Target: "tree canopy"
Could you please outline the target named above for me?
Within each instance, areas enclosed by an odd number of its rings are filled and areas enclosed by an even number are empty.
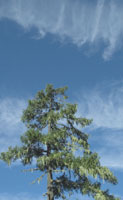
[[[42,90],[37,93],[34,99],[28,101],[28,106],[23,112],[22,120],[27,128],[26,132],[22,135],[20,139],[22,144],[21,146],[9,147],[7,152],[1,152],[0,159],[4,161],[9,165],[19,159],[22,163],[24,165],[32,164],[33,159],[37,160],[36,161],[36,167],[29,169],[29,171],[35,171],[39,170],[41,172],[41,176],[36,180],[40,180],[43,176],[47,175],[47,190],[46,194],[48,200],[52,200],[61,198],[65,199],[65,195],[66,193],[70,194],[75,191],[75,192],[79,192],[83,195],[88,195],[92,197],[96,200],[117,200],[119,199],[110,194],[108,190],[102,190],[102,181],[108,182],[112,184],[117,184],[117,179],[110,170],[106,167],[101,165],[98,154],[91,151],[88,142],[88,134],[84,133],[83,130],[84,127],[89,125],[93,121],[82,117],[77,117],[77,104],[72,104],[67,102],[67,97],[65,93],[68,87],[59,88],[55,89],[52,84],[48,84],[45,90]]]

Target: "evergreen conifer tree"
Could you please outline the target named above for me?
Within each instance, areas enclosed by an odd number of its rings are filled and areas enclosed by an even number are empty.
[[[81,117],[77,117],[76,113],[77,111],[77,105],[68,103],[64,100],[68,97],[65,94],[67,87],[60,88],[54,89],[52,85],[48,84],[45,90],[39,91],[36,96],[33,100],[29,100],[27,108],[23,113],[22,120],[25,124],[28,130],[20,137],[22,144],[21,146],[9,147],[7,152],[1,152],[0,159],[4,161],[10,165],[10,164],[18,159],[21,160],[22,164],[25,165],[31,164],[34,158],[36,159],[36,168],[32,169],[29,169],[29,171],[39,170],[43,175],[37,180],[41,180],[42,176],[47,175],[47,200],[53,200],[61,198],[65,199],[66,191],[69,194],[74,191],[79,192],[83,195],[87,195],[91,196],[96,200],[119,200],[115,197],[113,195],[109,194],[108,190],[102,190],[101,186],[102,180],[113,184],[117,184],[117,179],[113,174],[107,167],[101,166],[98,155],[99,154],[91,152],[89,147],[88,140],[88,135],[83,132],[82,128],[90,124],[92,121]],[[79,152],[77,156],[78,150]]]

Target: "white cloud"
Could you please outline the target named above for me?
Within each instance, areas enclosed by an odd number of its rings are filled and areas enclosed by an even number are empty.
[[[98,86],[100,87],[82,93],[79,98],[79,111],[81,111],[83,115],[87,117],[88,118],[92,118],[93,120],[93,124],[92,128],[96,129],[99,128],[118,129],[123,129],[123,85],[119,84],[113,85],[108,85],[108,82],[107,85],[103,86]]]
[[[39,200],[45,200],[48,198],[44,197],[35,195],[35,197],[28,194],[22,194],[24,193],[12,195],[7,193],[5,194],[0,194],[0,200],[36,200],[34,199]],[[81,193],[75,193],[73,196],[69,197],[71,200],[75,200],[73,199],[80,200],[92,200],[93,198],[89,196],[80,194]],[[59,200],[62,200],[62,198],[59,198]]]
[[[25,128],[21,121],[22,112],[23,110],[26,106],[26,102],[24,99],[10,98],[3,98],[5,99],[0,99],[0,151],[4,151],[7,150],[8,146],[14,145],[18,143],[19,143],[19,138],[20,134],[24,134],[23,133],[25,129]]]
[[[33,196],[35,195],[24,194],[26,193],[15,194],[13,195],[7,193],[3,193],[3,195],[1,192],[0,196],[0,200],[36,200],[34,199],[39,200],[45,200],[48,198],[46,197],[42,197],[42,195],[38,196],[38,195]],[[86,196],[83,197],[81,194],[77,193],[77,194],[75,193],[71,198],[71,200],[76,199],[86,200],[86,199],[88,200],[88,197]],[[90,200],[93,198],[89,197]],[[62,200],[60,197],[59,200]]]
[[[62,39],[66,38],[76,45],[81,47],[85,44],[89,44],[93,48],[103,40],[105,47],[103,55],[103,59],[109,59],[116,50],[120,48],[122,42],[123,32],[123,2],[120,0],[114,1],[116,0],[108,0],[110,1],[102,0],[96,0],[92,1],[78,0],[75,1],[71,0],[38,0],[0,0],[0,18],[7,18],[16,22],[27,30],[28,30],[32,27],[36,27],[41,38],[46,35],[45,34],[49,33],[54,34],[58,36]]]
[[[20,120],[22,113],[22,112],[26,105],[26,102],[22,99],[6,98],[4,99],[0,99],[0,123],[1,121],[0,126],[0,130],[4,131],[4,134],[6,130],[10,131],[11,131],[11,135],[13,130],[14,131],[19,125],[20,127]],[[6,129],[5,131],[4,128]],[[0,133],[2,133],[1,131]]]
[[[33,200],[37,199],[38,200],[43,199],[41,200],[46,200],[46,198],[42,198],[38,196],[35,195],[35,197],[28,194],[23,193],[17,194],[12,195],[7,193],[3,193],[3,195],[1,192],[0,196],[0,200]]]
[[[112,168],[121,169],[123,169],[123,115],[123,83],[119,81],[119,83],[106,84],[98,86],[98,88],[92,89],[88,91],[81,93],[83,94],[79,96],[79,112],[78,114],[90,119],[91,117],[93,120],[93,122],[91,126],[87,128],[86,132],[90,133],[90,140],[91,146],[93,150],[98,152],[101,159],[102,164]]]
[[[90,144],[91,142],[91,147],[93,150],[94,151],[98,152],[99,156],[100,156],[101,164],[108,167],[113,168],[117,170],[123,170],[123,130],[120,131],[116,130],[114,131],[110,129],[100,130],[99,129],[93,133],[93,130],[91,133]]]
[[[123,153],[123,149],[122,148],[122,152],[120,152],[119,154],[117,150],[112,152],[112,149],[103,149],[99,151],[99,154],[101,158],[101,164],[110,168],[112,168],[118,170],[123,170],[123,157],[122,153]]]

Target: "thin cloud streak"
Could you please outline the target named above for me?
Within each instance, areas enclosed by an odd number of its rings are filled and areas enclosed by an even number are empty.
[[[101,159],[100,160],[102,165],[118,170],[123,170],[123,130],[121,131],[115,130],[115,131],[104,129],[106,130],[99,130],[99,129],[93,133],[93,131],[91,132],[90,141],[91,146],[93,150],[94,151],[98,152],[99,155]]]
[[[79,112],[78,114],[90,119],[93,119],[93,122],[91,126],[87,127],[86,131],[91,134],[90,135],[90,139],[91,147],[94,149],[92,150],[98,152],[100,157],[101,157],[101,163],[106,166],[116,169],[123,169],[123,115],[123,82],[118,82],[120,83],[112,83],[111,85],[107,83],[108,84],[101,85],[97,88],[93,89],[90,91],[82,92],[82,95],[80,95],[79,100]]]
[[[122,40],[123,34],[123,4],[121,0],[116,0],[118,1],[112,0],[107,1],[105,0],[96,0],[92,3],[91,1],[79,0],[74,1],[72,0],[61,0],[63,1],[57,0],[29,0],[31,1],[25,0],[0,0],[0,19],[7,18],[16,22],[24,28],[25,30],[29,30],[33,27],[37,28],[40,38],[44,37],[48,33],[54,34],[63,40],[67,39],[77,46],[81,47],[85,44],[88,44],[89,47],[93,48],[97,45],[102,47],[101,43],[103,42],[104,46],[103,58],[106,60],[110,59],[110,58],[115,51],[121,47]]]
[[[112,152],[112,149],[101,149],[100,151],[99,149],[99,153],[98,151],[100,158],[101,156],[101,164],[104,166],[106,166],[113,169],[118,170],[123,170],[123,149],[122,152],[119,152],[119,155],[117,149],[115,149],[117,150]],[[107,153],[108,151],[108,155]]]
[[[1,121],[0,126],[0,134],[2,134],[3,130],[5,134],[7,134],[7,131],[11,131],[11,134],[13,134],[15,129],[19,128],[20,126],[20,121],[21,123],[20,117],[21,119],[22,112],[26,105],[26,102],[22,99],[6,98],[4,99],[0,99],[0,123]],[[5,127],[5,131],[4,129]]]
[[[42,198],[38,196],[36,197],[35,195],[35,197],[28,194],[23,193],[17,194],[12,195],[7,193],[3,193],[3,195],[1,192],[0,196],[0,200],[33,200],[37,199],[38,200],[43,199],[41,200],[46,200],[46,198]]]
[[[26,106],[26,102],[24,99],[10,98],[3,98],[5,99],[0,99],[0,152],[3,151],[7,150],[8,146],[12,146],[18,143],[19,143],[19,136],[24,132],[25,128],[26,127],[22,124],[21,119],[23,108],[24,110]]]
[[[45,200],[48,198],[46,197],[42,197],[42,195],[38,196],[40,195],[38,195],[34,197],[34,195],[32,196],[28,194],[23,193],[12,195],[7,193],[3,193],[3,195],[1,192],[0,196],[0,200],[36,200],[34,199],[41,200]],[[76,193],[78,194],[74,193],[76,194],[72,196],[71,199],[72,200],[74,200],[76,198],[82,200],[88,200],[88,197],[86,196],[81,196],[83,195]],[[93,198],[89,197],[90,200]],[[60,197],[59,200],[62,200]]]
[[[104,88],[99,87],[99,88],[92,89],[91,91],[85,92],[82,93],[79,98],[79,107],[80,115],[82,111],[82,115],[88,118],[93,119],[93,122],[91,128],[94,129],[102,128],[103,129],[111,129],[115,130],[120,129],[118,130],[123,129],[123,86],[117,85],[112,88],[108,87],[106,89],[108,91],[104,91],[103,92]]]

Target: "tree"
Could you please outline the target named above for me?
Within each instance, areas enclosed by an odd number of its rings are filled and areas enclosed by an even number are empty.
[[[40,180],[46,173],[47,177],[47,200],[53,200],[62,197],[64,200],[66,191],[69,195],[73,191],[80,191],[84,195],[86,194],[93,197],[96,200],[119,200],[113,196],[109,194],[108,190],[105,191],[101,189],[101,180],[115,184],[117,183],[117,179],[107,167],[101,166],[98,155],[99,154],[91,152],[89,147],[88,140],[88,135],[83,132],[82,128],[90,124],[92,120],[89,120],[81,117],[77,117],[76,113],[77,111],[77,104],[71,104],[66,102],[67,97],[65,94],[67,87],[60,88],[54,89],[52,85],[48,84],[45,90],[39,91],[34,99],[28,101],[28,105],[27,109],[23,111],[22,121],[26,124],[27,130],[21,137],[22,146],[9,147],[7,152],[2,152],[0,156],[1,159],[10,165],[10,164],[18,159],[20,159],[23,165],[31,164],[34,158],[36,159],[36,168],[30,169],[28,170],[31,171],[39,170],[44,174],[37,180]]]

